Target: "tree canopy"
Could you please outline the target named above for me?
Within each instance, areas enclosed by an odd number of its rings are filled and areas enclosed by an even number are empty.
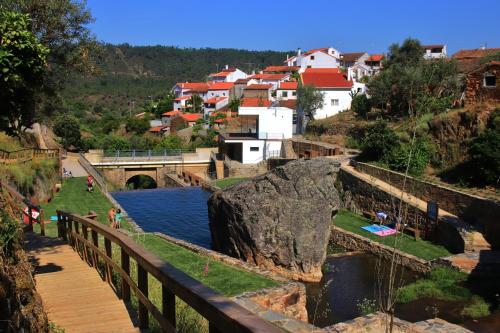
[[[313,86],[307,85],[299,85],[297,93],[297,105],[301,110],[308,118],[313,120],[317,110],[322,108],[324,104],[324,97],[323,93],[318,90]]]

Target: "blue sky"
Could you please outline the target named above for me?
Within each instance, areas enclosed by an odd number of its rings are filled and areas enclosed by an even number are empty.
[[[88,0],[87,4],[97,21],[90,27],[99,40],[112,43],[128,43],[134,45],[172,45],[182,47],[225,47],[258,50],[294,50],[299,47],[303,49],[332,46],[343,52],[365,51],[370,53],[385,52],[391,43],[400,42],[409,36],[420,39],[423,44],[446,43],[449,55],[462,48],[476,48],[486,43],[490,47],[500,47],[500,0],[360,0],[356,1],[320,0],[211,0],[207,1],[197,0],[168,1],[162,0]]]

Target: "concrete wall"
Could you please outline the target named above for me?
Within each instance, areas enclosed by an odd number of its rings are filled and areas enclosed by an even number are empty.
[[[322,108],[317,110],[315,115],[315,119],[323,119],[334,115],[342,111],[350,109],[351,105],[352,98],[350,94],[351,92],[351,88],[341,88],[337,89],[319,89],[324,95],[324,104]],[[336,100],[335,99],[339,101],[337,106],[332,105],[332,100]]]
[[[497,201],[479,197],[411,177],[408,177],[406,181],[405,190],[415,196],[425,201],[433,201],[438,202],[440,208],[445,210],[459,217],[483,233],[488,242],[495,248],[500,247],[500,203]],[[367,164],[353,161],[354,166],[357,170],[380,179],[396,187],[401,189],[403,185],[404,175],[400,173],[381,168]]]

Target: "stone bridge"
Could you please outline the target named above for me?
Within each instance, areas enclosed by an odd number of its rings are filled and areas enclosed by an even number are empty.
[[[105,153],[101,150],[92,150],[85,154],[86,159],[106,177],[107,181],[120,188],[125,187],[130,180],[135,176],[141,175],[150,177],[155,181],[158,187],[165,187],[172,186],[173,181],[172,177],[182,176],[182,174],[187,172],[206,178],[208,174],[211,161],[211,153],[217,151],[217,148],[199,148],[194,151],[161,152],[143,151],[125,151],[107,152]]]

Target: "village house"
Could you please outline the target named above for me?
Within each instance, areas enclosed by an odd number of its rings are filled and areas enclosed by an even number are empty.
[[[238,80],[239,79],[243,79],[247,77],[247,74],[239,69],[230,67],[227,64],[226,67],[221,71],[217,73],[214,73],[209,75],[209,79],[210,81],[219,82],[234,82]]]
[[[285,60],[286,66],[296,66],[300,67],[300,72],[307,68],[335,68],[340,66],[340,52],[332,47],[328,47],[326,48],[321,48],[310,50],[306,52],[302,53],[301,49],[299,48],[296,55]]]
[[[244,79],[239,79],[234,82],[234,92],[235,98],[240,98],[243,96],[243,92],[246,87],[251,79],[250,78],[246,78]]]
[[[272,90],[276,90],[280,82],[286,81],[289,80],[290,76],[289,74],[271,74],[259,73],[253,75],[249,77],[250,79],[251,80],[247,83],[250,84],[256,84],[254,83],[263,84],[272,84]]]
[[[209,87],[213,85],[213,82],[187,82],[183,83],[176,83],[172,89],[172,91],[176,99],[182,96],[191,96],[195,94],[199,95],[204,101],[207,97]]]
[[[298,83],[293,81],[290,81],[286,82],[281,82],[278,87],[276,91],[276,99],[279,100],[297,99],[297,93]]]
[[[484,57],[500,52],[500,48],[487,48],[483,47],[478,49],[472,49],[460,50],[451,57],[457,62],[457,69],[463,73],[467,73],[475,69],[481,65],[481,61]]]
[[[273,87],[273,85],[269,83],[265,84],[260,84],[254,83],[256,84],[251,84],[245,87],[243,91],[243,97],[246,98],[261,98],[267,100],[271,99],[271,90]]]
[[[484,102],[491,102],[496,103],[500,102],[500,61],[491,61],[481,65],[466,74],[465,80],[466,84],[465,93],[465,103]]]
[[[436,45],[423,45],[424,50],[425,48],[424,59],[430,60],[428,59],[433,59],[446,58],[447,56],[446,45],[438,44],[434,44]]]
[[[357,64],[364,64],[367,59],[369,58],[369,54],[365,52],[355,52],[353,53],[345,53],[341,54],[340,62],[341,66],[346,68],[351,67]]]
[[[371,75],[374,75],[378,73],[382,67],[382,61],[385,55],[381,54],[373,54],[375,55],[371,55],[365,60],[365,64],[369,67],[371,71]]]
[[[174,99],[173,104],[173,109],[176,110],[182,110],[187,107],[187,104],[189,100],[191,97],[190,95],[183,95],[185,96],[181,96]]]
[[[183,113],[179,110],[172,110],[161,114],[161,121],[163,126],[168,125],[170,125],[170,121],[175,117]]]
[[[352,100],[351,93],[356,92],[359,87],[355,87],[352,80],[348,80],[346,75],[337,71],[336,69],[306,69],[301,75],[302,84],[313,86],[321,92],[324,96],[324,104],[322,108],[317,110],[315,116],[316,119],[320,119],[332,116],[344,110],[350,109]]]
[[[229,101],[229,97],[213,97],[204,101],[204,115],[205,119],[209,119],[208,118],[212,113],[221,109],[228,105]]]
[[[296,73],[299,71],[300,67],[298,66],[267,66],[263,71],[263,73],[268,74],[291,74]]]
[[[292,132],[293,110],[273,104],[268,101],[263,102],[256,99],[244,99],[238,111],[239,117],[219,135],[219,151],[227,155],[231,160],[238,161],[245,164],[256,164],[270,157],[277,156],[281,156],[282,144],[282,140],[292,138]]]
[[[214,97],[233,97],[234,95],[234,83],[232,82],[216,82],[211,85],[208,89],[207,98],[210,99]]]

